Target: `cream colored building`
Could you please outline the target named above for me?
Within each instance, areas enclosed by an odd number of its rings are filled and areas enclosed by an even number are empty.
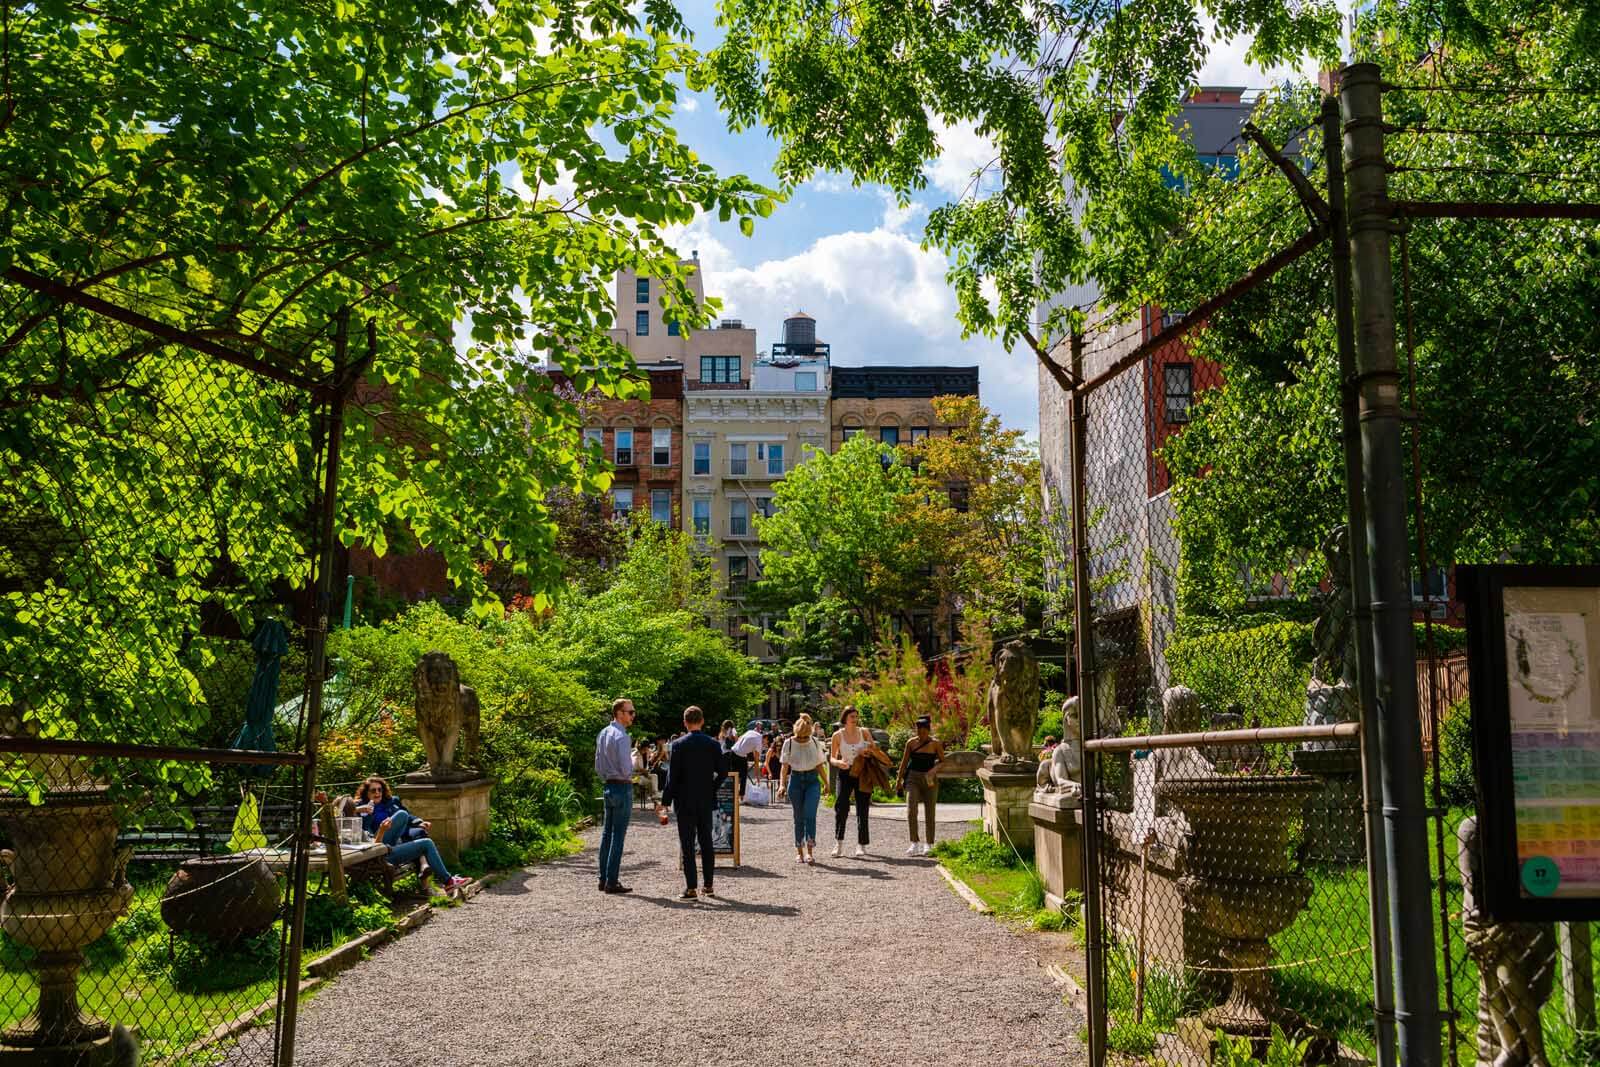
[[[830,372],[828,346],[815,340],[815,321],[801,312],[785,321],[785,340],[751,361],[748,371],[740,369],[741,385],[733,385],[729,367],[707,362],[698,375],[692,367],[685,380],[685,432],[684,503],[685,526],[714,557],[727,585],[726,630],[756,658],[771,659],[771,651],[752,630],[759,630],[768,621],[751,616],[745,609],[743,590],[759,577],[760,542],[755,533],[756,517],[771,514],[777,483],[811,451],[828,449]]]
[[[662,306],[662,289],[657,279],[641,276],[629,269],[618,273],[614,293],[618,323],[609,336],[630,351],[637,363],[682,362],[689,379],[694,380],[704,371],[718,377],[735,365],[730,357],[737,357],[746,383],[756,355],[756,333],[735,319],[724,319],[711,329],[682,330]],[[688,284],[698,302],[705,298],[697,252],[681,264],[689,269]],[[741,388],[741,380],[736,377],[730,387]],[[702,367],[702,356],[712,361]]]

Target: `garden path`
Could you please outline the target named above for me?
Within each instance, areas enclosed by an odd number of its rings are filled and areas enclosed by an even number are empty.
[[[296,1061],[316,1067],[539,1065],[543,1067],[748,1064],[1032,1067],[1083,1063],[1082,1018],[1065,1005],[1024,939],[966,907],[942,881],[931,860],[905,857],[904,808],[874,812],[875,855],[865,860],[822,858],[815,869],[795,864],[788,808],[743,808],[742,867],[719,870],[716,901],[680,902],[676,828],[658,826],[650,813],[635,809],[621,874],[634,893],[610,897],[596,892],[594,830],[579,855],[517,873],[352,969],[302,1007]],[[964,833],[970,810],[941,813],[941,837]]]

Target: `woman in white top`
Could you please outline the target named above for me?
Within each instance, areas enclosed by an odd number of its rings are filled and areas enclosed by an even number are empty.
[[[874,742],[872,736],[859,726],[859,712],[852,705],[843,709],[841,727],[830,740],[830,762],[838,771],[835,810],[836,843],[832,855],[837,858],[842,855],[844,837],[852,796],[856,801],[858,842],[854,855],[858,858],[866,857],[869,843],[869,823],[870,791],[862,792],[855,777],[849,773],[857,757]]]
[[[796,723],[794,735],[783,742],[781,753],[781,767],[778,797],[788,796],[792,807],[797,861],[814,865],[817,810],[821,792],[821,768],[827,760],[827,749],[815,735],[814,723],[808,714],[802,714]]]

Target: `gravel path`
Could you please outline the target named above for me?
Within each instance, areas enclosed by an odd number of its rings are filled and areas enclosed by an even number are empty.
[[[1076,1036],[1083,1020],[1064,1004],[1023,938],[966,908],[947,887],[930,860],[906,858],[903,810],[893,808],[874,820],[877,854],[865,860],[824,858],[814,870],[794,863],[788,808],[743,809],[743,867],[718,870],[717,901],[680,902],[676,831],[636,808],[621,873],[632,895],[600,896],[595,885],[595,830],[580,855],[520,872],[358,965],[302,1007],[296,1061],[306,1067],[537,1065],[544,1067],[667,1065],[702,1067],[809,1065],[1077,1065],[1086,1060]],[[965,832],[954,824],[941,827],[941,837]]]

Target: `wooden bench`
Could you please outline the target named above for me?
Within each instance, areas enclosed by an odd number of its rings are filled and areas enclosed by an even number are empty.
[[[192,826],[176,825],[155,825],[129,828],[118,834],[117,847],[134,849],[133,862],[181,862],[190,858],[226,853],[239,805],[211,805],[195,804],[186,809],[192,817]],[[293,804],[266,805],[259,814],[262,831],[270,846],[286,842],[296,833],[297,812]]]

